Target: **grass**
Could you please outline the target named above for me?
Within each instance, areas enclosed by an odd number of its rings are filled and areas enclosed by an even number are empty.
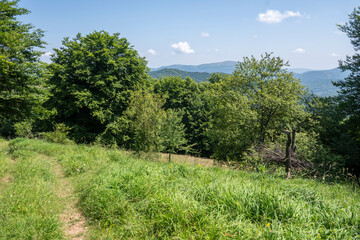
[[[3,141],[0,144],[0,162],[6,167],[1,169],[1,174],[10,176],[10,181],[5,183],[0,184],[0,239],[62,239],[61,225],[58,219],[58,213],[60,208],[60,204],[53,192],[54,177],[50,169],[51,165],[34,152],[20,149],[13,151],[10,156],[7,154],[8,150],[7,142]]]
[[[63,168],[64,172],[72,181],[79,198],[78,206],[86,217],[89,225],[88,238],[93,239],[355,239],[360,237],[360,199],[359,190],[348,184],[327,185],[317,181],[302,178],[287,180],[280,176],[217,168],[171,163],[162,163],[138,159],[120,151],[102,148],[97,146],[71,145],[62,145],[35,140],[16,139],[9,144],[15,158],[22,159],[24,165],[48,187],[47,195],[51,193],[52,176],[49,172],[44,161],[38,162],[37,158],[25,157],[29,155],[38,156],[42,154],[56,158]],[[14,179],[29,179],[28,173],[23,173]],[[17,209],[9,210],[14,216],[19,214]],[[24,202],[23,207],[31,205],[33,201]],[[44,208],[48,209],[46,203],[42,202]]]

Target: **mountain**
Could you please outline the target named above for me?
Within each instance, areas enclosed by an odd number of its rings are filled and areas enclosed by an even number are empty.
[[[207,72],[192,72],[184,71],[176,69],[171,69],[165,68],[156,71],[152,71],[149,73],[151,77],[156,78],[160,78],[168,76],[177,76],[183,78],[189,77],[198,83],[200,82],[207,81],[207,80],[211,75],[211,73]]]
[[[238,63],[235,61],[226,61],[224,62],[212,63],[197,65],[183,65],[179,64],[167,66],[156,68],[150,69],[153,71],[157,71],[163,69],[177,69],[182,71],[191,72],[200,72],[217,73],[215,72],[224,73],[232,73],[235,69],[235,65]]]
[[[184,65],[178,64],[166,66],[164,66],[157,68],[153,68],[150,70],[154,71],[158,71],[164,69],[175,69],[188,72],[198,72],[219,73],[226,73],[230,74],[234,72],[235,68],[235,65],[239,62],[235,61],[226,61],[222,62],[212,63],[197,65]],[[291,71],[295,73],[300,74],[310,71],[311,71],[311,69],[301,68],[294,68],[288,70]]]
[[[301,74],[309,71],[313,71],[312,69],[302,68],[291,68],[287,70],[290,71],[294,73]]]
[[[183,78],[188,76],[197,82],[206,81],[206,79],[210,77],[210,73],[218,72],[227,73],[231,74],[234,70],[237,62],[233,61],[226,61],[224,62],[212,63],[197,65],[175,65],[165,66],[153,69],[149,74],[155,78],[158,78],[166,76],[179,76]],[[303,85],[307,87],[315,94],[319,96],[332,96],[337,94],[338,87],[333,86],[332,81],[337,81],[343,79],[348,76],[349,72],[343,72],[338,68],[327,70],[313,70],[301,68],[296,68],[292,69],[287,70],[293,72],[295,77],[301,79]]]
[[[350,72],[343,72],[338,68],[333,68],[335,69],[328,70],[308,71],[301,74],[295,73],[294,74],[295,77],[301,79],[303,85],[304,85],[310,89],[313,93],[319,96],[332,96],[337,94],[337,92],[338,88],[333,85],[331,81],[336,81],[341,80],[348,76]]]

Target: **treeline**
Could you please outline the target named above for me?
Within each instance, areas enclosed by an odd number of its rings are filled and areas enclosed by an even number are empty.
[[[184,78],[188,77],[192,79],[197,83],[207,81],[208,77],[209,79],[211,75],[211,73],[205,72],[189,72],[176,69],[172,69],[167,68],[163,69],[155,71],[150,71],[149,74],[151,77],[159,79],[160,78],[168,76],[178,76],[182,78]]]
[[[335,83],[342,89],[338,98],[321,98],[309,95],[298,79],[284,69],[289,65],[280,58],[267,53],[260,58],[246,57],[237,64],[233,74],[212,74],[207,82],[197,83],[190,78],[170,77],[156,79],[150,78],[147,63],[127,41],[118,34],[110,34],[104,31],[95,31],[85,36],[79,34],[73,39],[65,38],[60,49],[54,49],[51,64],[40,63],[39,58],[42,52],[35,50],[44,46],[43,32],[16,20],[16,16],[28,13],[26,9],[19,8],[16,1],[1,1],[0,36],[0,132],[3,137],[26,136],[39,136],[61,142],[67,141],[66,136],[78,143],[99,143],[138,151],[151,152],[186,153],[223,160],[241,162],[258,170],[264,168],[270,162],[286,164],[289,177],[293,168],[303,169],[309,174],[331,180],[352,175],[358,177],[360,172],[359,149],[360,144],[359,115],[359,59],[358,54],[340,63],[341,68],[352,72],[346,80]],[[351,39],[355,49],[359,49],[360,40],[356,34],[359,30],[359,9],[355,9],[348,23],[340,27]]]

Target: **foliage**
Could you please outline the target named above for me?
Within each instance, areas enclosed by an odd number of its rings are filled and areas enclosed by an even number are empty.
[[[243,61],[238,63],[233,75],[221,74],[213,74],[210,80],[211,84],[207,93],[209,101],[211,105],[211,123],[207,131],[213,145],[214,152],[213,156],[219,159],[240,160],[246,150],[254,143],[264,144],[267,139],[272,141],[276,140],[283,130],[289,127],[296,127],[301,122],[305,115],[304,109],[301,103],[302,96],[305,92],[297,79],[294,78],[292,74],[283,69],[287,65],[283,60],[278,57],[274,57],[270,54],[266,54],[259,60],[245,57]]]
[[[169,154],[169,162],[171,159],[171,153],[175,153],[177,151],[186,149],[185,145],[187,144],[187,141],[185,137],[185,127],[183,123],[181,121],[181,112],[172,109],[168,109],[166,112],[166,118],[164,119],[164,123],[161,130],[161,136],[163,143],[164,150],[168,152]]]
[[[245,150],[249,148],[254,141],[255,137],[254,133],[255,121],[255,114],[251,109],[248,98],[236,89],[231,87],[225,78],[225,81],[220,81],[216,83],[207,91],[208,101],[210,104],[211,113],[211,118],[209,126],[206,133],[211,141],[211,146],[213,150],[213,157],[217,159],[228,160],[240,160]]]
[[[334,83],[334,85],[340,87],[339,93],[341,100],[341,107],[347,115],[347,119],[345,119],[344,123],[348,128],[347,133],[356,141],[352,145],[353,150],[356,149],[355,154],[346,154],[351,156],[347,164],[357,176],[359,180],[360,176],[360,123],[360,101],[359,103],[360,95],[360,56],[359,52],[360,48],[360,38],[359,34],[360,30],[360,7],[357,7],[349,16],[349,21],[343,25],[339,25],[339,29],[345,33],[350,39],[356,54],[352,56],[347,56],[345,61],[340,61],[340,68],[344,71],[350,71],[350,75],[343,80]]]
[[[72,143],[72,142],[68,137],[71,128],[67,126],[63,123],[57,123],[59,124],[55,124],[54,129],[52,132],[47,132],[41,133],[42,138],[46,140],[51,142],[65,144]]]
[[[124,115],[128,124],[123,131],[125,130],[124,134],[128,135],[125,145],[138,152],[141,151],[147,152],[160,151],[162,147],[163,140],[161,136],[162,129],[165,120],[166,114],[162,107],[164,103],[164,99],[157,95],[154,95],[144,90],[139,90],[132,93],[129,106]]]
[[[337,98],[329,97],[325,98],[319,97],[312,97],[307,100],[306,103],[307,110],[311,115],[308,122],[305,127],[306,131],[318,134],[317,141],[313,146],[309,145],[310,140],[302,144],[308,145],[313,157],[313,161],[316,165],[316,171],[321,172],[328,172],[330,165],[332,178],[337,177],[343,178],[345,174],[349,171],[353,173],[356,168],[357,158],[359,150],[359,146],[349,133],[351,128],[348,123],[349,120],[346,113],[341,106],[343,106]]]
[[[41,48],[46,44],[41,40],[43,33],[40,29],[34,30],[32,25],[20,23],[15,17],[28,14],[28,10],[17,6],[18,1],[2,0],[0,3],[0,10],[1,14],[0,21],[0,74],[1,78],[0,87],[0,124],[18,122],[22,121],[25,119],[35,117],[44,111],[41,104],[46,100],[46,94],[47,88],[44,83],[44,78],[46,75],[45,64],[39,62],[39,58],[42,53],[36,49]]]
[[[21,122],[14,124],[15,132],[16,136],[21,137],[31,137],[32,135],[32,123],[29,121],[23,121],[25,122]]]
[[[70,135],[77,141],[86,142],[90,142],[95,140],[95,138],[106,131],[114,136],[118,135],[117,122],[121,121],[122,114],[127,109],[129,102],[128,100],[134,90],[140,85],[144,84],[147,74],[146,61],[140,57],[130,44],[125,38],[120,38],[118,33],[111,35],[104,31],[97,32],[95,31],[83,37],[80,33],[73,39],[65,38],[62,43],[64,45],[59,49],[55,49],[55,54],[52,59],[53,63],[50,67],[52,74],[50,81],[53,86],[52,91],[52,97],[47,104],[52,108],[56,108],[57,112],[55,119],[56,122],[62,122],[72,128]]]
[[[339,81],[333,84],[341,88],[340,95],[342,98],[343,103],[343,107],[346,111],[352,118],[356,118],[359,123],[360,119],[360,104],[358,100],[360,99],[360,88],[359,84],[360,80],[360,38],[359,34],[360,30],[360,7],[357,7],[349,16],[349,22],[343,25],[339,25],[340,30],[347,34],[350,39],[354,49],[356,53],[352,56],[347,56],[345,61],[340,61],[340,67],[343,71],[350,70],[350,75],[344,80]],[[354,134],[360,136],[360,132],[354,132]],[[353,130],[357,131],[360,129],[355,129]]]
[[[185,128],[185,136],[190,146],[193,146],[193,151],[202,156],[210,156],[208,145],[208,140],[206,134],[206,129],[209,119],[209,109],[204,94],[203,94],[206,88],[206,84],[197,84],[191,78],[182,79],[179,77],[166,77],[158,80],[154,86],[154,92],[163,96],[166,96],[166,101],[164,105],[164,109],[173,109],[182,112],[182,122]]]
[[[260,143],[264,143],[267,136],[271,137],[275,134],[281,132],[287,125],[296,123],[304,112],[300,102],[301,98],[304,93],[303,87],[298,79],[294,78],[292,73],[283,68],[289,65],[278,57],[273,57],[267,53],[259,60],[253,57],[249,58],[245,57],[243,61],[238,63],[233,74],[233,78],[229,83],[229,87],[242,93],[249,101],[251,108],[256,114],[256,130],[258,137]]]

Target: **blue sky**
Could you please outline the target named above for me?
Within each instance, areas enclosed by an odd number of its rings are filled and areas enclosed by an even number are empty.
[[[338,31],[336,24],[343,24],[348,20],[348,16],[354,8],[360,5],[358,0],[305,0],[299,1],[283,0],[153,0],[23,0],[18,4],[32,12],[19,20],[32,25],[45,31],[45,40],[48,44],[45,51],[49,53],[55,48],[59,48],[64,37],[74,37],[79,32],[84,35],[95,30],[104,30],[112,33],[119,32],[121,36],[128,39],[141,56],[146,57],[149,67],[156,67],[174,64],[187,64],[194,65],[231,60],[236,61],[241,61],[243,57],[253,55],[258,57],[265,52],[271,52],[289,62],[291,68],[330,69],[338,66],[338,60],[355,53],[346,35]],[[41,58],[47,60],[48,56]]]

